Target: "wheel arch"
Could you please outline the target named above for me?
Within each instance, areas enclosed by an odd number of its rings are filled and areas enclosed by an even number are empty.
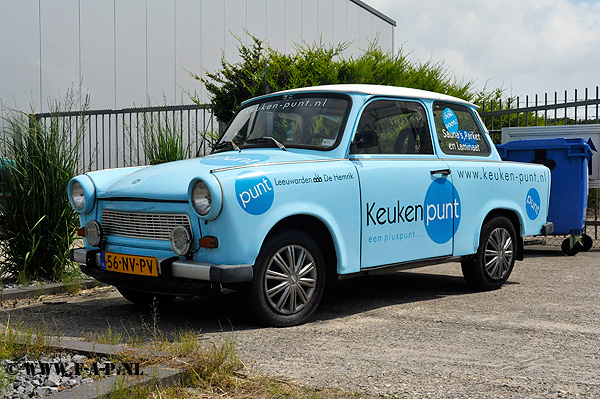
[[[523,260],[524,256],[524,243],[523,238],[521,235],[521,220],[517,212],[513,210],[507,209],[494,209],[489,212],[484,219],[481,226],[483,226],[490,220],[497,217],[504,217],[508,219],[512,224],[518,237],[517,242],[517,247],[516,260]]]
[[[265,238],[263,245],[272,237],[282,231],[292,229],[296,229],[301,230],[313,237],[319,246],[323,255],[325,261],[326,277],[327,281],[336,281],[338,276],[337,269],[338,259],[332,233],[323,221],[314,216],[302,214],[289,216],[281,220],[273,226]]]

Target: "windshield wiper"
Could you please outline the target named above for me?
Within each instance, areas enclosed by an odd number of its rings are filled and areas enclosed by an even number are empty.
[[[221,143],[217,144],[215,148],[213,149],[217,150],[228,144],[235,150],[239,152],[241,152],[241,150],[238,145],[233,142],[235,141],[230,140],[228,141],[222,141]]]
[[[272,142],[276,144],[278,148],[279,148],[284,151],[286,151],[287,150],[285,146],[280,142],[273,137],[269,136],[263,136],[265,137],[250,139],[245,142],[246,143],[256,143],[268,141],[266,142]]]

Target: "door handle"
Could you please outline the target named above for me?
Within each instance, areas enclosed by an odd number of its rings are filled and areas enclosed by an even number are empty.
[[[435,170],[430,171],[431,175],[440,174],[447,176],[447,175],[451,174],[451,171],[448,167],[447,169],[443,169]]]

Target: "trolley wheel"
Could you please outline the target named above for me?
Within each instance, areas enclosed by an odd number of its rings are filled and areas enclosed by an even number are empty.
[[[593,244],[593,240],[590,236],[586,234],[582,234],[581,239],[578,243],[577,241],[576,246],[579,251],[587,251],[592,248]]]
[[[581,246],[577,245],[577,244],[572,247],[570,245],[571,238],[569,237],[565,239],[564,239],[561,245],[561,248],[564,254],[568,256],[572,256],[576,255],[579,251],[581,247]]]

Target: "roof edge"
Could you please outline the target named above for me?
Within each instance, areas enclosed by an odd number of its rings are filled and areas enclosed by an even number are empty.
[[[391,24],[391,25],[395,27],[397,26],[396,21],[387,16],[369,5],[364,2],[360,0],[349,0],[354,3],[360,7],[370,12],[376,16]]]
[[[384,85],[360,84],[332,84],[330,85],[312,86],[285,90],[272,93],[268,95],[256,97],[259,98],[289,93],[306,92],[333,92],[352,93],[365,94],[375,96],[394,96],[411,98],[424,98],[441,101],[447,101],[467,105],[474,107],[479,108],[477,105],[469,101],[456,97],[441,93],[418,89],[404,87]]]

